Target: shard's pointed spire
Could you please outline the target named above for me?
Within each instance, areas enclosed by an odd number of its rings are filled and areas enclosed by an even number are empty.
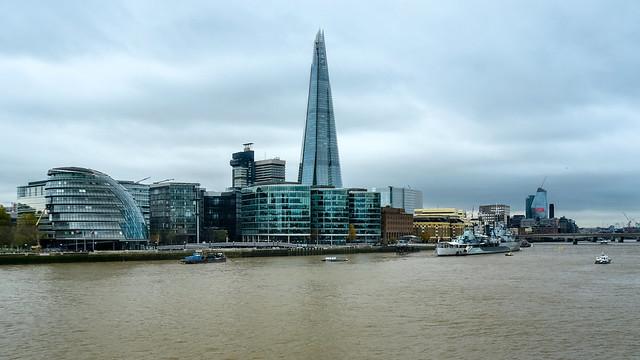
[[[298,181],[303,184],[315,186],[329,186],[342,187],[341,174],[337,143],[335,123],[329,78],[324,37],[324,32],[320,29],[317,34],[314,46],[314,51],[310,77],[307,112],[306,122]]]

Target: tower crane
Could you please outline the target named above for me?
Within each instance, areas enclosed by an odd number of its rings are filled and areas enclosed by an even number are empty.
[[[629,218],[625,212],[623,212],[623,214],[627,220],[628,221],[627,226],[629,229],[631,226],[632,220]]]

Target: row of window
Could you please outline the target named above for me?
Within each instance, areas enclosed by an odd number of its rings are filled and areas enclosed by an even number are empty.
[[[101,205],[109,205],[120,206],[121,202],[117,198],[113,197],[99,197],[91,198],[79,196],[57,196],[48,198],[47,202],[50,204],[70,204],[74,205],[77,204],[81,204],[94,205],[92,204]]]
[[[90,213],[59,213],[55,214],[50,214],[50,221],[109,221],[118,223],[124,220],[120,214],[121,213],[115,213],[111,214],[105,213],[94,214]]]
[[[90,221],[85,222],[73,221],[60,221],[56,222],[52,222],[52,226],[54,230],[79,230],[77,231],[85,230],[89,231],[96,230],[103,230],[107,229],[114,230],[120,230],[121,228],[120,224],[116,222]]]

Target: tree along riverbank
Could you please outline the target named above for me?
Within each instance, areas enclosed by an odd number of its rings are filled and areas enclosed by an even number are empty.
[[[104,262],[178,260],[192,254],[193,250],[186,251],[129,251],[107,252],[69,253],[34,253],[0,254],[0,265],[40,264],[57,263]],[[347,247],[325,248],[302,248],[280,249],[250,249],[210,250],[216,252],[223,252],[228,258],[249,257],[290,256],[336,255],[383,252],[395,252],[400,250],[404,252],[426,250],[431,250],[435,247],[411,248],[405,248],[399,249],[394,246],[383,246],[379,247]]]

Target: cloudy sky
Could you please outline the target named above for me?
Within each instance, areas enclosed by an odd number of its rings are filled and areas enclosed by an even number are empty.
[[[278,156],[287,161],[287,178],[295,180],[303,132],[313,40],[320,27],[325,33],[344,184],[348,186],[408,186],[423,190],[426,206],[477,208],[479,204],[510,203],[513,212],[523,212],[525,198],[547,177],[545,186],[560,215],[574,217],[583,226],[625,222],[623,212],[640,221],[639,157],[640,111],[640,2],[632,1],[371,1],[353,2],[177,1],[0,1],[0,129],[3,151],[0,160],[0,204],[15,201],[15,186],[45,177],[48,168],[63,166],[91,167],[119,179],[160,181],[167,178],[200,183],[209,190],[222,190],[230,185],[229,157],[245,142],[254,142],[257,158]]]

